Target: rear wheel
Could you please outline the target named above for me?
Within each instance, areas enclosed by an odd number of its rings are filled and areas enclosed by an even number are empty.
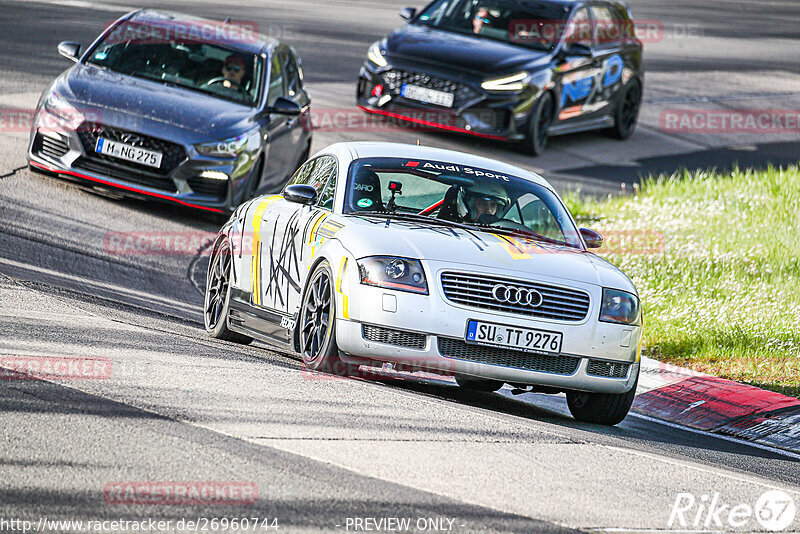
[[[627,415],[634,399],[638,378],[629,392],[620,394],[600,393],[592,393],[577,391],[568,391],[566,395],[569,409],[575,419],[580,421],[605,425],[615,425],[621,422]]]
[[[301,356],[307,368],[311,370],[346,376],[354,374],[354,367],[341,361],[338,355],[338,347],[336,342],[335,329],[336,307],[333,286],[333,279],[332,272],[327,262],[323,261],[313,272],[306,287],[303,298],[299,326],[299,344]]]
[[[614,137],[623,140],[631,136],[636,126],[640,109],[642,96],[642,90],[640,82],[634,78],[624,90],[623,94],[614,116],[614,125],[608,132]]]
[[[230,246],[227,239],[223,239],[215,248],[211,258],[208,271],[204,305],[204,321],[207,332],[215,338],[242,344],[248,344],[252,342],[253,338],[228,330],[227,321],[230,299],[230,276],[232,265],[232,258]]]
[[[496,380],[480,378],[457,374],[455,377],[457,384],[462,388],[474,391],[489,392],[495,392],[502,388],[504,382]]]
[[[540,155],[546,147],[549,130],[553,122],[555,113],[555,102],[551,92],[545,92],[536,103],[532,111],[523,145],[524,150],[528,153],[535,156]]]

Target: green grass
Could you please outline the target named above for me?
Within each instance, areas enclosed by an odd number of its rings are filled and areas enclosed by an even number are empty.
[[[793,165],[787,169],[769,169],[765,171],[736,170],[728,175],[700,172],[648,179],[631,195],[592,200],[573,192],[564,199],[580,224],[602,232],[607,241],[599,253],[621,268],[637,284],[645,315],[644,353],[657,359],[800,397],[800,169]]]

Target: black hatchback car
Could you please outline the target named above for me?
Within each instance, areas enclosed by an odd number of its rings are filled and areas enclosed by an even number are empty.
[[[522,0],[435,0],[419,12],[407,7],[400,14],[409,23],[370,47],[358,80],[357,101],[362,110],[422,126],[459,132],[487,138],[520,142],[532,155],[543,151],[548,136],[603,128],[622,140],[630,136],[636,125],[643,89],[642,42],[637,38],[627,7],[620,1]]]
[[[223,214],[257,193],[279,191],[296,168],[308,157],[311,139],[308,121],[310,99],[303,88],[301,60],[287,44],[258,35],[256,28],[145,9],[125,15],[105,30],[83,53],[78,43],[61,42],[58,53],[77,63],[58,77],[42,94],[33,121],[28,156],[30,169],[69,179],[116,196],[138,196]]]

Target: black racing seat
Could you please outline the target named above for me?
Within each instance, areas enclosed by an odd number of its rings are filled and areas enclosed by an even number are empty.
[[[354,211],[380,211],[384,209],[381,193],[381,184],[380,179],[376,173],[367,167],[362,167],[356,174],[353,180],[350,202],[350,208]]]

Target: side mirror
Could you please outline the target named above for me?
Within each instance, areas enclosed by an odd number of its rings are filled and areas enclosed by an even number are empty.
[[[278,114],[294,116],[300,115],[302,111],[301,106],[297,103],[284,97],[279,97],[272,106],[268,108],[268,112]]]
[[[590,57],[594,54],[591,48],[585,44],[577,42],[572,43],[568,44],[564,47],[564,52],[566,55],[575,56]]]
[[[74,62],[78,62],[80,58],[81,45],[78,43],[65,41],[60,43],[57,48],[60,55],[69,59]]]
[[[284,200],[305,205],[310,205],[314,203],[317,196],[317,192],[313,186],[302,184],[296,184],[287,186],[283,193]]]
[[[401,18],[407,21],[409,21],[415,17],[416,13],[416,8],[410,7],[406,7],[401,10],[399,14]]]
[[[603,244],[603,239],[602,235],[595,231],[590,229],[584,228],[580,228],[579,231],[585,243],[588,248],[593,249],[600,248]]]

